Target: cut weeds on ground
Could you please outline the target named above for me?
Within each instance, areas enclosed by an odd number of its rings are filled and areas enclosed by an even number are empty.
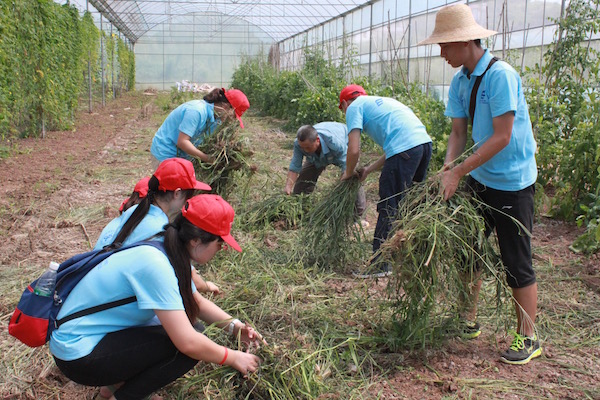
[[[544,344],[544,357],[517,368],[498,363],[498,352],[505,349],[508,342],[505,332],[512,322],[512,306],[504,296],[498,306],[496,278],[485,279],[479,313],[484,333],[477,339],[467,342],[455,339],[421,345],[397,340],[392,307],[386,289],[388,280],[356,281],[343,269],[322,269],[300,259],[302,228],[282,229],[269,223],[248,229],[242,226],[244,210],[282,188],[294,133],[273,135],[281,129],[277,122],[258,117],[249,112],[244,115],[245,129],[239,133],[254,153],[248,161],[259,167],[252,179],[241,179],[228,196],[237,214],[232,233],[244,249],[243,253],[223,252],[208,265],[199,268],[204,277],[218,284],[224,294],[211,299],[235,316],[254,325],[270,342],[257,353],[265,360],[261,371],[245,382],[234,370],[202,363],[184,377],[159,392],[166,399],[343,399],[576,398],[600,398],[600,387],[596,376],[600,366],[600,299],[598,293],[584,284],[583,266],[588,260],[567,251],[576,228],[547,218],[537,218],[533,233],[536,270],[540,287],[538,329]],[[151,174],[148,150],[152,136],[168,112],[153,119],[136,118],[140,95],[128,94],[93,115],[82,113],[76,132],[50,132],[45,140],[27,140],[22,146],[32,150],[0,162],[3,183],[0,195],[0,233],[4,239],[0,254],[0,296],[4,327],[26,283],[42,271],[50,259],[63,260],[90,247],[79,223],[85,226],[92,242],[117,213],[116,209],[140,177]],[[33,350],[17,343],[4,329],[0,333],[0,399],[93,399],[98,390],[70,383],[57,371],[46,347]],[[323,174],[310,200],[315,204],[339,181],[339,173]],[[130,166],[121,180],[99,179],[101,171],[124,165]],[[83,218],[74,218],[77,225],[60,223],[71,214],[64,210],[105,210]],[[374,228],[376,188],[368,186],[368,220]],[[53,182],[58,189],[50,194],[31,191],[32,183]],[[228,335],[215,330],[208,334],[221,343],[231,343]],[[349,257],[348,265],[355,267],[366,262],[369,251],[364,257]],[[369,250],[372,230],[359,243]],[[114,150],[114,142],[131,152]],[[79,164],[66,163],[67,154]],[[104,121],[106,128],[98,128],[97,121]],[[53,168],[46,168],[51,153]]]

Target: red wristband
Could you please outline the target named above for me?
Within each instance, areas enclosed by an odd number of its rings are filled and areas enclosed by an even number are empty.
[[[228,348],[226,347],[224,347],[225,351],[224,357],[223,357],[222,361],[217,364],[222,365],[225,363],[225,362],[228,356]]]

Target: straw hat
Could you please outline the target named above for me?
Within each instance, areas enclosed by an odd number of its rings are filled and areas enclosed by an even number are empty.
[[[476,22],[469,6],[462,4],[456,4],[443,7],[437,12],[435,25],[433,33],[426,39],[418,43],[417,45],[446,43],[453,42],[466,42],[491,36],[498,33],[495,31],[485,29]]]

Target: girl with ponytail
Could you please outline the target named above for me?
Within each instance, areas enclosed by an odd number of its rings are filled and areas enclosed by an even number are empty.
[[[193,196],[196,190],[211,191],[211,186],[196,180],[193,166],[190,161],[179,158],[172,158],[162,162],[148,181],[146,194],[139,204],[132,206],[108,224],[101,233],[94,249],[100,249],[106,246],[118,247],[150,238],[163,231],[163,227],[168,224],[170,219],[179,212],[186,201]],[[199,291],[219,293],[219,289],[215,284],[209,281],[204,281],[194,268],[193,274],[194,282]]]
[[[248,325],[235,319],[212,302],[199,294],[192,285],[190,265],[191,260],[202,264],[212,259],[224,243],[238,251],[242,250],[230,233],[235,211],[218,195],[202,194],[189,199],[174,220],[164,228],[164,253],[154,246],[142,245],[113,254],[91,271],[78,283],[62,306],[59,318],[107,301],[135,296],[137,301],[68,321],[53,332],[50,341],[50,350],[60,370],[71,380],[87,386],[102,386],[100,396],[112,399],[140,399],[172,382],[194,368],[198,361],[210,362],[233,367],[245,376],[258,370],[260,359],[249,352],[234,350],[217,344],[194,328],[193,324],[198,318],[209,324],[213,324],[238,337],[249,347],[266,344],[261,335]],[[149,325],[156,315],[162,325]]]

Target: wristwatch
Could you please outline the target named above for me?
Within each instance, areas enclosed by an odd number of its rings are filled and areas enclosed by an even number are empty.
[[[238,319],[234,319],[229,323],[228,327],[228,331],[229,335],[233,335],[234,333],[235,325],[236,323],[240,323],[242,322]]]

